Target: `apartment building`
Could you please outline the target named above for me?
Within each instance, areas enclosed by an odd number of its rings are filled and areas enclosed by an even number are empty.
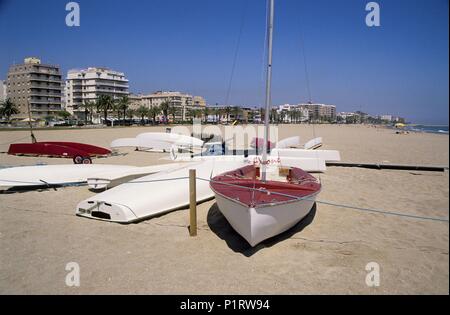
[[[297,105],[283,104],[285,105],[280,105],[277,109],[277,113],[280,115],[284,113],[283,118],[283,122],[287,123],[296,122],[304,122],[309,121],[310,116],[308,108],[302,107],[301,105]]]
[[[109,95],[116,100],[129,95],[129,82],[126,78],[124,73],[101,67],[88,67],[90,68],[80,70],[74,69],[68,71],[65,89],[65,104],[66,110],[79,119],[84,119],[84,109],[82,105],[87,102],[94,102],[98,99],[100,95]]]
[[[176,111],[175,116],[175,120],[180,121],[186,121],[189,117],[189,112],[192,110],[205,108],[206,102],[204,98],[200,96],[194,96],[176,91],[158,91],[151,94],[142,95],[142,99],[141,104],[148,108],[156,106],[161,106],[162,103],[168,102],[170,107],[171,106],[175,107]],[[169,118],[172,119],[172,115],[169,115]]]
[[[307,109],[309,113],[309,117],[310,121],[327,120],[332,121],[336,121],[336,106],[332,105],[320,104],[306,103],[308,104],[298,104],[299,109],[300,108]]]
[[[12,118],[21,119],[28,117],[28,102],[32,119],[43,119],[48,116],[56,116],[62,109],[61,103],[62,91],[62,80],[59,66],[56,65],[42,64],[40,59],[34,57],[24,58],[24,64],[12,65],[9,69],[6,85],[6,93],[13,103],[16,104],[20,112],[19,114],[13,116]]]
[[[2,102],[6,100],[7,96],[6,85],[6,81],[2,80],[0,80],[0,102]]]

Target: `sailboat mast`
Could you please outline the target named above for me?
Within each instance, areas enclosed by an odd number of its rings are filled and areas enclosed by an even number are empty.
[[[265,113],[265,121],[264,138],[262,160],[262,180],[265,181],[266,179],[266,174],[267,156],[269,136],[269,121],[271,102],[271,91],[272,69],[272,58],[273,42],[274,8],[274,0],[269,0],[268,28],[268,53],[266,85]]]

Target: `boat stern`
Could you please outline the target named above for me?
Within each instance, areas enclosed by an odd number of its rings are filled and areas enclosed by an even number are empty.
[[[131,209],[126,206],[118,204],[113,204],[101,201],[91,200],[86,200],[79,203],[76,208],[76,215],[84,217],[106,221],[116,222],[123,223],[127,223],[135,221],[138,219]]]

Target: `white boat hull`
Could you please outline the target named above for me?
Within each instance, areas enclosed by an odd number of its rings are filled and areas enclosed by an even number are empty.
[[[309,150],[314,150],[322,146],[323,142],[322,137],[317,137],[319,138],[315,138],[309,141],[304,144],[304,149]]]
[[[199,162],[168,171],[158,173],[140,178],[118,186],[109,190],[96,195],[81,202],[77,205],[76,214],[85,217],[103,220],[123,223],[127,223],[158,215],[184,207],[189,204],[189,169],[196,169],[197,177],[208,179],[216,175],[244,166],[245,162],[242,158],[240,161],[224,162],[216,163],[215,160]],[[197,202],[213,198],[214,194],[211,189],[208,181],[197,180]]]
[[[173,163],[171,164],[167,164],[150,166],[142,167],[134,167],[133,169],[117,170],[101,172],[98,172],[87,178],[87,183],[91,189],[98,190],[110,188],[129,181],[148,175],[156,173],[178,168],[183,165],[179,163]],[[186,166],[186,163],[182,164]]]
[[[264,207],[250,208],[238,202],[229,199],[217,193],[215,197],[218,206],[221,212],[236,232],[239,234],[253,247],[263,241],[286,231],[294,226],[302,220],[311,210],[314,204],[316,195],[308,197],[308,200],[300,200],[272,206],[270,205]]]
[[[288,148],[295,147],[300,145],[300,137],[298,136],[293,136],[295,137],[290,137],[277,142],[276,147],[276,148],[280,149],[284,148]]]
[[[81,164],[79,165],[71,164],[69,165],[49,165],[33,166],[13,167],[0,170],[0,187],[28,187],[50,185],[55,186],[81,183],[85,183],[89,177],[96,173],[121,172],[129,171],[136,168],[135,166],[112,165],[94,164]]]

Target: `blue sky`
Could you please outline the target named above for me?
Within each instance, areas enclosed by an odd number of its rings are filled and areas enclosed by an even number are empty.
[[[263,61],[266,18],[266,0],[79,0],[81,11],[81,26],[70,28],[65,25],[67,0],[0,0],[0,28],[2,32],[0,54],[0,79],[5,79],[10,64],[21,62],[25,56],[39,56],[44,63],[59,64],[65,74],[69,69],[93,66],[104,66],[125,72],[130,81],[130,91],[146,93],[158,90],[178,90],[204,96],[210,104],[225,102],[241,21],[244,25],[230,97],[230,103],[257,106],[263,104]],[[273,103],[278,104],[303,102],[308,100],[301,43],[303,38],[313,102],[335,104],[342,111],[362,110],[374,114],[389,113],[406,117],[415,123],[448,124],[449,95],[448,0],[390,0],[378,1],[381,8],[381,26],[369,28],[365,23],[367,1],[355,0],[277,0],[275,11]]]

